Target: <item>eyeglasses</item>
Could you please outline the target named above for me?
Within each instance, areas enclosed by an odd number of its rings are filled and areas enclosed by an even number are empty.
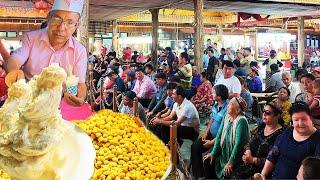
[[[261,111],[264,113],[262,114],[268,115],[272,115],[273,113],[273,112],[266,110]]]
[[[63,21],[63,19],[57,16],[52,16],[50,20],[51,20],[51,23],[55,25],[59,25],[60,26],[63,22],[64,24],[67,28],[72,28],[76,26],[77,24],[78,23],[71,20],[69,20]]]

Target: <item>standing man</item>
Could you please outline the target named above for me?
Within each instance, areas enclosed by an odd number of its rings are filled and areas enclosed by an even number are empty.
[[[27,80],[30,80],[33,76],[41,73],[42,69],[53,63],[57,63],[68,72],[71,70],[73,75],[77,76],[79,79],[77,96],[75,96],[67,92],[64,92],[64,99],[68,104],[76,106],[83,104],[86,97],[86,87],[85,82],[87,67],[87,52],[84,46],[73,37],[71,36],[76,30],[78,26],[83,7],[83,0],[72,0],[68,1],[60,0],[55,0],[47,19],[48,23],[48,27],[46,28],[26,33],[22,41],[22,47],[16,50],[5,62],[7,70],[13,74],[16,74],[17,70],[21,69],[23,72]]]
[[[218,71],[219,65],[219,61],[214,55],[214,50],[212,49],[208,49],[209,62],[208,65],[207,72],[208,80],[213,84],[214,84],[217,71]]]
[[[249,68],[250,63],[253,61],[255,61],[254,57],[251,55],[251,48],[249,47],[247,47],[243,49],[243,55],[244,57],[242,61],[241,62],[242,67],[245,67],[246,70],[250,69]]]
[[[263,63],[263,65],[266,65],[266,89],[269,88],[270,84],[270,80],[272,75],[270,66],[273,64],[278,64],[281,68],[282,64],[279,60],[277,56],[277,54],[275,50],[271,50],[270,53],[269,59],[268,57]]]

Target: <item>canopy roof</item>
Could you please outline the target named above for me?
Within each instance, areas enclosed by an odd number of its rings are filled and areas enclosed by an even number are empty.
[[[310,15],[314,16],[316,15],[320,15],[320,0],[313,1],[307,0],[249,0],[236,1],[230,0],[220,1],[216,1],[204,0],[204,11],[223,12],[243,12],[255,14],[275,15],[276,14],[295,16],[304,15]],[[156,8],[163,8],[193,10],[194,6],[192,0],[124,0],[90,0],[90,20],[111,20],[124,17],[133,14],[141,12],[149,9]]]

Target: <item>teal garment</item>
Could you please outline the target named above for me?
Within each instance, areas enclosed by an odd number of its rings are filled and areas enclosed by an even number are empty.
[[[241,162],[241,158],[243,154],[245,145],[246,145],[249,139],[249,127],[246,119],[243,115],[238,121],[235,132],[234,143],[233,147],[230,146],[233,126],[233,122],[231,122],[225,118],[224,119],[221,124],[216,138],[215,139],[215,143],[213,149],[211,153],[215,159],[215,170],[216,174],[219,179],[224,178],[223,173],[224,175],[224,168],[226,164],[230,161],[234,166],[234,167]],[[222,148],[221,146],[221,140],[224,124],[224,123],[228,123],[226,133],[226,135],[224,139],[224,144]],[[226,117],[228,116],[227,114]]]

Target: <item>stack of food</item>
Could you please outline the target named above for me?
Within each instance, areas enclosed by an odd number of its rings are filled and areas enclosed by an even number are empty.
[[[85,121],[76,121],[77,124],[90,136],[93,141],[94,146],[96,150],[95,171],[92,179],[122,179],[141,179],[145,180],[150,179],[160,179],[168,172],[170,163],[168,148],[153,134],[147,130],[137,122],[140,122],[135,118],[125,114],[116,113],[109,110],[102,110]]]
[[[61,98],[62,86],[66,78],[66,72],[57,64],[53,64],[43,70],[39,76],[36,76],[27,83],[24,79],[12,84],[8,91],[8,98],[2,108],[0,108],[0,167],[14,179],[33,180],[49,180],[53,179],[68,180],[74,179],[81,180],[88,180],[92,175],[94,170],[95,150],[91,141],[87,134],[70,122],[63,120],[60,114],[59,107]]]

